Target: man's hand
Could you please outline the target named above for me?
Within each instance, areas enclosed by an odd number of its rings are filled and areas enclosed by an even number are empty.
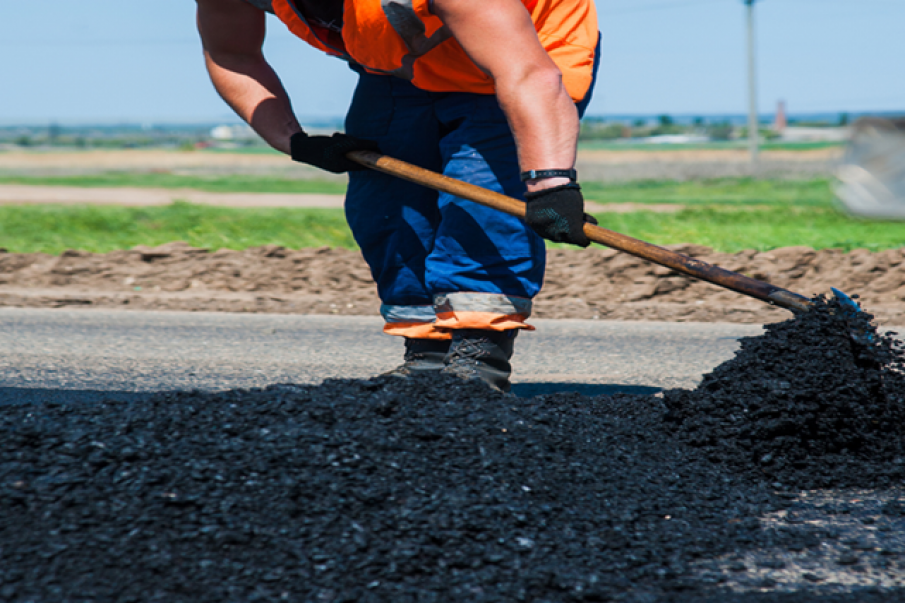
[[[302,131],[293,135],[290,140],[291,148],[291,156],[293,160],[309,164],[333,173],[342,173],[366,169],[364,166],[347,158],[346,153],[353,151],[363,150],[380,152],[376,142],[369,140],[355,138],[341,133],[336,133],[331,136],[310,136]]]
[[[587,248],[591,243],[583,231],[584,222],[589,222],[596,225],[598,220],[584,212],[584,200],[579,186],[575,182],[526,194],[527,203],[526,222],[540,236],[551,241],[568,243]]]

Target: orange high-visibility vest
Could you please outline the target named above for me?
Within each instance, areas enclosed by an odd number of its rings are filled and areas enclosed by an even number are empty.
[[[272,4],[275,14],[296,35],[316,48],[362,66],[368,72],[402,77],[421,89],[438,92],[470,92],[484,94],[495,94],[493,80],[473,63],[437,16],[430,13],[430,0],[345,0],[341,33],[310,25],[292,0],[273,0]],[[522,0],[534,21],[540,41],[562,73],[566,90],[576,102],[584,98],[591,84],[594,56],[598,38],[596,10],[592,0]]]

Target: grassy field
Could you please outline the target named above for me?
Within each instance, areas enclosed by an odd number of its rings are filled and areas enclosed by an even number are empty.
[[[586,198],[600,203],[679,204],[684,208],[678,212],[635,211],[628,213],[600,213],[601,226],[658,244],[695,243],[728,252],[750,249],[765,250],[784,246],[803,245],[815,248],[868,249],[874,251],[905,246],[902,222],[885,222],[853,219],[836,209],[829,180],[789,181],[729,179],[691,182],[647,182],[609,185],[585,183]],[[138,207],[25,205],[0,206],[0,246],[12,252],[43,252],[56,254],[72,248],[97,252],[183,240],[198,247],[241,249],[268,243],[294,248],[328,245],[352,248],[356,247],[339,209],[235,209],[177,203],[162,207]],[[135,176],[112,176],[41,179],[15,179],[20,183],[82,183],[86,186],[167,186],[193,188],[223,192],[343,192],[331,183],[248,177],[204,178],[151,174]]]
[[[628,202],[654,204],[675,204],[701,206],[718,206],[724,209],[743,207],[749,209],[756,207],[786,208],[793,206],[806,207],[833,207],[834,197],[829,179],[793,180],[764,180],[749,178],[730,178],[710,180],[696,180],[683,182],[667,181],[646,181],[604,184],[591,182],[581,184],[586,198],[601,203],[621,203]]]
[[[167,206],[129,207],[83,205],[14,205],[0,206],[0,246],[11,252],[41,252],[57,254],[69,249],[103,252],[143,245],[154,246],[176,240],[183,240],[194,246],[216,249],[223,248],[240,249],[267,244],[275,244],[293,248],[328,246],[356,248],[341,209],[283,209],[277,208],[245,209],[223,208],[177,202]]]
[[[292,193],[345,194],[345,183],[319,180],[282,179],[264,176],[233,175],[229,176],[188,176],[165,173],[143,173],[112,172],[103,174],[71,176],[38,177],[0,176],[0,184],[49,185],[92,188],[97,187],[145,187],[179,189],[183,188],[216,193],[234,192],[249,193]]]
[[[641,142],[621,141],[580,141],[579,150],[646,151],[657,151],[661,152],[695,150],[748,150],[748,140],[739,140],[720,142],[677,144],[653,144]],[[845,144],[841,142],[800,142],[768,141],[758,145],[761,151],[810,151],[831,148],[842,148]]]

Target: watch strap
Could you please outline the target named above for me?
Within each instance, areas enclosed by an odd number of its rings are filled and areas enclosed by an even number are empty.
[[[550,169],[546,170],[529,170],[520,173],[520,178],[522,181],[537,180],[551,178],[567,178],[574,182],[577,181],[577,171],[574,169]]]

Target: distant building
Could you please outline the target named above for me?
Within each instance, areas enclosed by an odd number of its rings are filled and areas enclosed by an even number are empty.
[[[210,132],[210,137],[216,141],[227,142],[233,142],[254,140],[259,138],[257,134],[251,127],[246,124],[237,124],[235,125],[219,125],[213,128]]]
[[[787,118],[785,101],[780,100],[777,105],[777,109],[773,126],[773,130],[781,135],[787,127]]]
[[[675,134],[673,135],[662,135],[652,136],[642,139],[644,143],[653,144],[691,144],[708,142],[710,139],[706,136],[687,134]]]
[[[809,127],[787,126],[780,133],[780,140],[787,142],[843,142],[849,139],[850,133],[850,128],[846,127]]]

